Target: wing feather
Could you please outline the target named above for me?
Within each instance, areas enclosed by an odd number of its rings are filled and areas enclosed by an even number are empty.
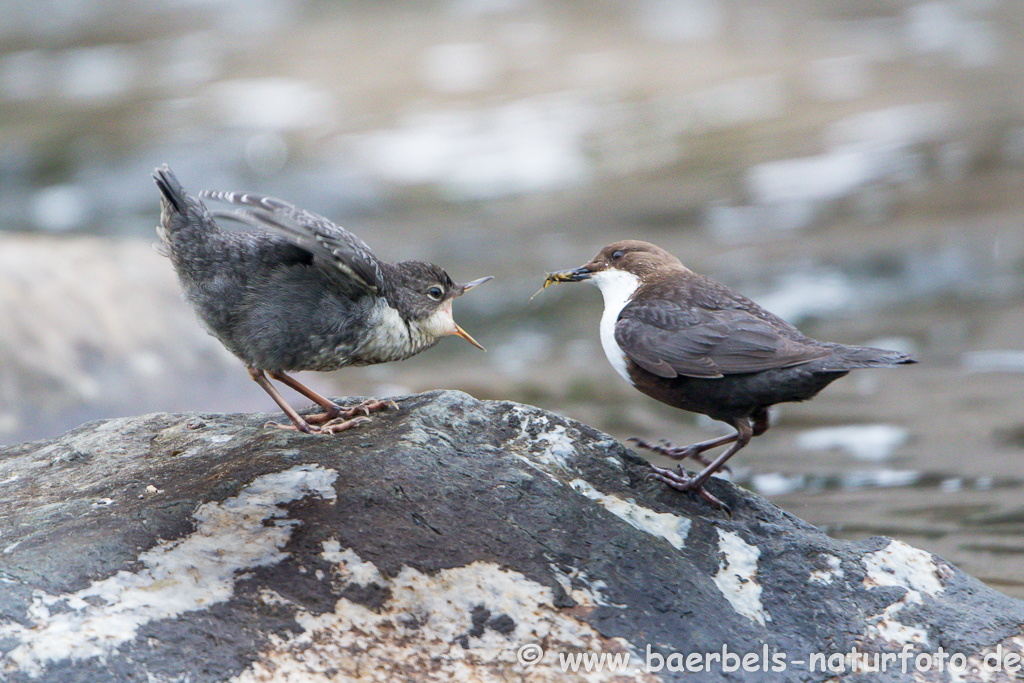
[[[615,338],[623,352],[643,368],[659,376],[669,378],[680,376],[713,378],[802,364],[829,354],[828,348],[802,342],[791,334],[781,334],[771,320],[765,320],[743,309],[712,310],[696,306],[687,306],[664,300],[642,300],[628,303],[620,313],[615,330]]]
[[[368,246],[357,236],[326,218],[278,199],[247,193],[211,191],[202,191],[200,196],[244,207],[230,212],[219,212],[214,215],[230,218],[281,235],[298,246],[311,252],[319,266],[341,274],[353,284],[373,294],[379,294],[383,288],[384,280],[381,264]]]

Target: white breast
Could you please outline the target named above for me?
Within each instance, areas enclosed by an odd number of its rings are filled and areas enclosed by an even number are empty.
[[[627,370],[626,358],[615,339],[615,326],[620,313],[640,284],[639,279],[633,274],[615,269],[609,269],[595,274],[588,280],[600,288],[604,299],[604,310],[600,324],[600,337],[603,349],[609,362],[619,375],[631,383]]]
[[[357,351],[357,364],[372,364],[405,359],[419,351],[424,345],[410,334],[411,330],[402,319],[397,310],[388,305],[383,299],[379,299],[371,311],[366,329],[366,333]]]

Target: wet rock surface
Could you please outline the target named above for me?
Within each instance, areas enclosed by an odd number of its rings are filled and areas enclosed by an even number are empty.
[[[598,652],[631,656],[624,671],[587,674],[589,680],[686,680],[699,670],[701,680],[827,680],[859,670],[863,681],[948,680],[948,672],[921,671],[917,655],[962,655],[966,679],[1011,680],[1008,670],[986,671],[999,654],[1024,652],[1024,603],[997,593],[932,554],[881,536],[860,543],[838,542],[744,489],[713,479],[710,489],[734,509],[732,519],[646,478],[647,464],[613,438],[577,422],[523,404],[478,400],[457,391],[399,397],[400,411],[378,414],[370,425],[327,438],[265,428],[266,415],[158,414],[86,424],[56,439],[0,449],[3,529],[0,539],[0,670],[10,681],[88,681],[569,680],[558,654]],[[877,673],[875,655],[909,653],[905,672],[898,658]],[[855,663],[852,650],[870,658]]]

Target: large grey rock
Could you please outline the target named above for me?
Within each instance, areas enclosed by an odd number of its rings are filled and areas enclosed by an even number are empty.
[[[377,414],[371,424],[329,438],[265,428],[266,415],[152,415],[87,424],[55,440],[0,449],[0,629],[1,675],[12,681],[96,681],[607,680],[890,681],[1011,679],[1011,673],[987,670],[997,655],[1024,651],[1024,604],[997,593],[933,555],[883,537],[856,544],[836,541],[756,496],[717,479],[709,486],[735,510],[732,519],[646,478],[645,463],[613,439],[579,423],[521,404],[481,401],[453,391],[399,398],[400,411]],[[558,656],[584,651],[631,656],[624,672],[565,673]],[[970,670],[960,679],[916,667],[938,652],[962,655]],[[870,655],[908,653],[879,672],[851,674],[851,650]]]

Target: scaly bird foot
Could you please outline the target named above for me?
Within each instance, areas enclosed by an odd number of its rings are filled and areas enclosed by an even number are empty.
[[[372,421],[370,417],[366,416],[358,416],[353,418],[348,418],[340,417],[325,423],[317,428],[317,432],[323,434],[334,434],[342,432],[364,423]]]
[[[272,427],[280,429],[296,431],[313,434],[335,434],[352,428],[364,423],[372,421],[370,417],[360,415],[352,418],[340,417],[332,419],[321,425],[307,424],[303,426],[294,423],[288,424],[284,424],[271,421],[266,422],[264,427]]]
[[[395,401],[389,399],[385,400],[370,399],[349,409],[336,404],[336,409],[331,409],[322,413],[306,416],[305,420],[311,424],[330,423],[339,419],[349,420],[361,416],[368,416],[372,413],[390,408],[397,411],[399,407]]]
[[[705,489],[703,485],[695,484],[696,476],[685,473],[680,469],[676,471],[651,465],[651,471],[646,478],[663,482],[673,489],[697,495],[706,502],[716,509],[723,511],[731,518],[732,514],[731,508]]]

